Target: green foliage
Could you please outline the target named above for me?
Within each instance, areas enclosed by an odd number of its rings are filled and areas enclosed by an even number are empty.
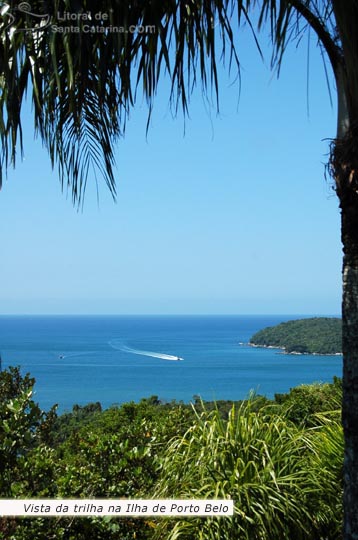
[[[54,406],[49,413],[44,413],[32,399],[33,386],[35,381],[27,374],[22,377],[19,368],[11,367],[9,369],[0,372],[0,496],[5,498],[40,496],[49,497],[53,495],[52,483],[56,462],[53,450],[47,446],[51,439],[52,424],[56,415]],[[6,540],[13,539],[20,540],[17,530],[21,521],[10,518],[0,518],[0,540]]]
[[[51,427],[55,414],[55,406],[48,414],[44,413],[32,399],[34,380],[27,374],[22,377],[19,368],[12,367],[0,373],[0,496],[11,496],[17,480],[22,478],[25,472],[24,465],[31,451],[36,447],[49,441]]]
[[[99,403],[73,407],[72,411],[56,418],[41,411],[30,399],[34,380],[27,375],[23,378],[16,367],[0,374],[1,418],[2,496],[54,498],[147,498],[160,497],[175,498],[234,498],[236,511],[233,518],[181,519],[112,518],[1,518],[0,523],[0,540],[134,540],[200,539],[245,540],[297,539],[336,540],[339,536],[342,511],[341,499],[343,436],[336,407],[340,398],[341,382],[337,379],[326,385],[305,385],[277,397],[273,403],[260,395],[236,404],[223,401],[218,404],[202,403],[197,396],[194,405],[188,406],[178,403],[161,403],[156,396],[103,410]]]
[[[337,422],[330,427],[335,431],[336,450],[335,461],[338,466],[329,472],[329,456],[332,450],[328,443],[327,433],[319,430],[305,430],[292,424],[286,417],[264,411],[255,414],[251,409],[251,402],[246,402],[238,411],[233,407],[226,423],[216,411],[201,414],[183,437],[174,438],[161,463],[161,473],[156,492],[156,497],[197,498],[232,498],[235,502],[235,515],[231,518],[186,519],[166,520],[159,522],[153,538],[157,540],[164,538],[190,540],[194,538],[209,540],[224,539],[236,540],[307,539],[337,539],[341,516],[341,470],[343,451],[343,436]],[[322,448],[326,449],[327,460],[323,458]]]
[[[295,352],[303,354],[334,354],[341,353],[342,349],[342,323],[341,319],[335,318],[310,318],[308,319],[296,320],[285,322],[273,327],[266,328],[254,334],[250,340],[251,344],[259,346],[268,346],[281,348],[290,353]]]
[[[101,413],[102,409],[100,403],[90,403],[84,406],[80,406],[76,404],[73,407],[72,412],[67,412],[56,418],[53,433],[55,445],[64,441],[79,426],[84,427],[95,422],[96,417]]]
[[[307,426],[312,426],[317,425],[317,413],[324,413],[340,409],[342,401],[342,380],[334,376],[333,383],[318,383],[301,385],[291,389],[289,393],[283,394],[275,394],[275,402],[280,404],[282,410],[287,418],[292,421]]]
[[[340,539],[342,534],[343,498],[343,460],[344,446],[343,429],[340,419],[342,413],[338,410],[327,413],[316,413],[316,421],[320,427],[309,431],[312,451],[308,455],[309,466],[312,471],[312,482],[314,486],[319,486],[318,490],[314,489],[308,501],[311,514],[315,525],[320,532],[320,537],[330,539]]]
[[[118,406],[113,406],[102,412],[100,404],[89,404],[82,407],[74,404],[72,412],[63,414],[57,418],[54,427],[54,436],[56,444],[66,441],[68,437],[81,430],[88,430],[114,434],[125,431],[131,439],[135,438],[136,431],[132,428],[143,423],[147,424],[149,432],[155,426],[156,430],[161,430],[161,426],[166,427],[161,436],[168,438],[179,432],[183,432],[188,428],[188,423],[193,416],[191,407],[175,402],[162,404],[155,395],[141,400],[139,403],[129,402]],[[129,431],[128,425],[133,426]],[[175,421],[172,420],[175,415]]]
[[[233,405],[238,408],[247,400],[240,400],[236,401],[228,400],[220,400],[213,402],[201,400],[199,396],[194,396],[194,408],[197,413],[200,413],[204,410],[208,412],[210,411],[217,410],[223,419],[227,419],[229,415]],[[251,409],[253,411],[257,411],[266,406],[272,403],[272,401],[264,396],[253,393],[250,397]]]

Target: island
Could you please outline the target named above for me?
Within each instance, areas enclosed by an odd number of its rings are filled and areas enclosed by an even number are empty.
[[[287,354],[306,354],[329,355],[337,355],[342,354],[342,322],[340,318],[322,317],[314,317],[284,322],[272,327],[268,327],[255,333],[250,339],[249,344],[254,347],[261,347],[278,348]]]

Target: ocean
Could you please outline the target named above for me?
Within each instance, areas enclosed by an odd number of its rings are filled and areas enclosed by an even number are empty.
[[[30,373],[36,380],[34,398],[45,411],[57,402],[59,412],[72,410],[73,405],[99,401],[105,407],[156,395],[163,401],[180,400],[188,402],[197,394],[205,400],[235,400],[247,397],[251,390],[270,397],[277,393],[287,392],[292,387],[304,383],[332,381],[333,376],[342,376],[342,356],[296,356],[284,355],[273,349],[251,348],[247,344],[251,335],[260,329],[303,316],[268,316],[241,316],[0,316],[0,351],[3,369],[9,366],[20,366],[22,373]]]

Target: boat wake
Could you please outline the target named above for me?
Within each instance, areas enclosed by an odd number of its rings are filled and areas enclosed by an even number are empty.
[[[82,351],[80,352],[71,352],[57,353],[56,355],[58,359],[62,359],[71,358],[82,356],[87,356],[95,353],[95,351]]]
[[[169,361],[175,361],[184,360],[181,357],[173,355],[156,352],[142,350],[134,349],[125,345],[118,340],[119,341],[115,340],[108,342],[111,347],[120,351],[138,355],[151,357]]]

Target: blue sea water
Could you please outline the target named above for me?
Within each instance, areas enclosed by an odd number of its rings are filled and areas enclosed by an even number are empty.
[[[35,398],[45,410],[58,403],[60,412],[71,410],[73,405],[99,401],[103,407],[156,395],[161,399],[190,401],[195,394],[206,400],[221,399],[243,399],[252,390],[272,398],[275,393],[287,392],[292,386],[318,381],[326,382],[342,374],[342,358],[338,356],[292,356],[280,354],[277,350],[254,348],[245,345],[256,330],[301,316],[270,316],[0,316],[0,351],[4,368],[10,365],[20,366],[23,373],[29,373],[36,378]]]

